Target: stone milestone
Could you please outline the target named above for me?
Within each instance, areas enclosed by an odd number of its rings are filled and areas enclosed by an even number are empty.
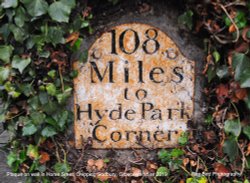
[[[92,148],[97,149],[109,149],[114,148],[118,149],[135,148],[160,148],[173,147],[177,145],[179,136],[187,130],[187,121],[193,118],[194,104],[195,62],[185,58],[174,42],[163,32],[159,29],[150,25],[138,23],[117,25],[101,35],[92,45],[89,49],[87,63],[76,62],[73,67],[78,70],[79,74],[74,80],[74,105],[75,121],[74,125],[75,131],[76,148],[81,148],[83,143],[88,141],[92,141]]]

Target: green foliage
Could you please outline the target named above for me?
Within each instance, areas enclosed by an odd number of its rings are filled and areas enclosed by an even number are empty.
[[[212,54],[215,60],[215,62],[218,62],[219,61],[221,56],[220,55],[218,51],[214,51]]]
[[[174,148],[176,149],[168,150],[163,149],[158,152],[158,157],[161,161],[162,164],[167,165],[168,165],[169,169],[173,171],[174,170],[180,169],[179,168],[182,163],[182,159],[180,158],[184,155],[184,151],[180,149]]]
[[[248,126],[243,127],[243,132],[248,138],[250,141],[250,125],[246,125]]]
[[[250,69],[250,60],[248,56],[242,53],[235,53],[233,57],[233,61],[232,65],[235,70],[235,80],[240,82],[242,88],[250,87],[250,75],[249,77]]]
[[[227,78],[229,76],[228,67],[225,65],[221,65],[223,66],[219,66],[216,70],[216,74],[220,79]]]
[[[31,58],[25,58],[27,59],[21,58],[18,56],[14,56],[12,62],[12,68],[18,69],[21,74],[22,74],[23,70],[31,63]]]
[[[52,83],[50,83],[46,85],[46,89],[48,94],[52,96],[55,96],[56,94],[56,86]]]
[[[187,179],[186,182],[187,183],[207,183],[208,181],[206,177],[204,176],[200,176],[202,177],[192,177]]]
[[[30,123],[28,124],[25,126],[24,126],[22,130],[23,130],[22,136],[23,134],[23,136],[32,135],[37,131],[37,128],[34,124]]]
[[[51,4],[48,11],[50,16],[54,21],[61,22],[66,22],[66,24],[69,20],[69,16],[71,12],[71,9],[75,7],[75,0],[70,1],[64,0],[60,0],[62,1],[57,1]]]
[[[0,67],[0,84],[1,84],[8,79],[10,72],[10,68],[8,67]]]
[[[79,32],[84,29],[91,30],[89,21],[91,20],[92,15],[83,18],[82,13],[83,9],[75,11],[76,1],[60,0],[56,1],[38,0],[3,0],[0,4],[1,23],[0,28],[1,39],[0,52],[0,98],[1,102],[0,115],[0,122],[5,121],[9,130],[13,138],[11,144],[12,149],[7,159],[9,165],[14,172],[18,172],[24,163],[28,168],[27,172],[44,172],[46,169],[46,165],[42,165],[39,161],[40,155],[40,146],[41,142],[45,141],[64,131],[73,120],[73,114],[65,108],[68,98],[72,96],[72,79],[77,75],[77,71],[71,71],[70,63],[68,63],[73,52],[78,51],[83,41],[82,35],[78,36],[78,41],[72,46],[66,44],[66,40],[69,35],[74,32]],[[65,157],[64,163],[59,163],[53,162],[55,171],[60,172],[69,172],[70,168]],[[57,59],[65,65],[60,66],[53,61]],[[60,56],[54,56],[58,53],[60,55],[66,55],[63,61]],[[16,109],[17,113],[11,111],[12,107]],[[38,182],[34,176],[32,182]],[[49,182],[43,176],[42,181]],[[82,2],[77,2],[79,6]]]
[[[247,19],[245,13],[242,11],[237,11],[237,13],[234,19],[235,24],[236,24],[239,29],[244,28],[247,24]],[[229,17],[228,16],[224,16],[224,20],[226,25],[227,26],[229,27],[232,23]]]
[[[1,4],[2,7],[5,8],[16,8],[18,5],[18,0],[3,0]]]
[[[69,164],[66,162],[64,162],[62,163],[59,162],[55,164],[54,167],[55,172],[60,173],[66,173],[70,172],[71,168]]]
[[[10,62],[10,58],[12,54],[14,48],[11,46],[6,45],[4,46],[0,46],[0,61],[1,59],[4,63],[8,63]]]
[[[160,167],[159,167],[156,172],[156,177],[159,177],[164,176],[162,177],[166,176],[165,177],[169,175],[170,172],[168,168],[166,167],[162,167],[164,166]]]
[[[17,172],[19,168],[20,165],[27,159],[26,156],[26,151],[22,150],[18,152],[13,151],[11,152],[10,153],[7,157],[7,164],[11,167],[13,172]]]
[[[209,115],[207,115],[205,119],[205,123],[208,125],[211,125],[213,121],[213,117],[210,113]]]
[[[226,133],[230,133],[236,137],[238,137],[240,135],[241,131],[241,125],[239,121],[240,120],[228,120],[224,122],[226,123],[225,124],[224,129]]]
[[[39,159],[38,147],[30,144],[28,147],[27,152],[27,156],[29,156],[31,158],[36,160]]]
[[[237,141],[235,138],[230,137],[226,140],[225,141],[223,145],[223,149],[224,153],[226,153],[228,156],[231,162],[233,162],[239,154],[238,146]]]
[[[43,15],[47,13],[48,7],[48,3],[44,0],[22,0],[23,3],[29,14],[30,15],[33,17],[35,17]]]
[[[45,137],[51,137],[57,134],[56,130],[52,127],[48,126],[42,130],[42,135]]]
[[[182,132],[184,133],[181,133],[180,137],[178,139],[178,143],[183,146],[187,144],[188,140],[188,133],[186,132]]]
[[[193,12],[190,10],[187,11],[183,13],[183,14],[178,17],[178,20],[179,24],[182,24],[187,26],[189,30],[191,30],[193,26]]]

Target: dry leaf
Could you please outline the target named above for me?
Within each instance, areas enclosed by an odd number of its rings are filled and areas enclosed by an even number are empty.
[[[247,152],[246,151],[246,156],[250,155],[250,143],[248,143]]]
[[[146,166],[149,171],[154,172],[156,172],[154,171],[158,169],[158,168],[157,164],[149,162],[147,162],[147,166]]]
[[[39,162],[42,164],[43,164],[50,160],[50,156],[47,152],[41,151],[38,153],[40,154],[40,158]]]
[[[218,173],[218,178],[220,179],[227,174],[230,173],[230,170],[222,164],[220,163],[214,163],[213,167],[214,167],[215,172]]]
[[[191,159],[190,164],[192,167],[193,167],[197,165],[196,161],[192,160]]]
[[[214,131],[210,130],[211,131],[204,131],[203,134],[206,141],[210,143],[214,143],[216,139],[216,135]]]
[[[198,144],[194,144],[192,147],[192,150],[195,152],[199,153],[200,151],[199,145]]]
[[[235,91],[235,95],[239,100],[243,100],[246,96],[247,98],[247,90],[245,88],[241,88]]]
[[[184,164],[185,168],[190,161],[189,158],[184,158],[183,161],[183,166]]]
[[[103,182],[108,180],[112,178],[112,177],[107,174],[103,173],[97,173],[96,178],[101,181]]]
[[[10,113],[13,114],[18,114],[19,113],[19,109],[15,106],[13,108],[12,106],[9,110]]]
[[[84,19],[85,18],[89,16],[92,8],[91,7],[87,7],[82,11],[82,15]]]
[[[248,31],[250,31],[250,27],[245,27],[242,32],[242,36],[243,40],[249,43],[250,41],[250,40],[247,36]]]
[[[217,99],[219,103],[219,104],[223,104],[225,101],[225,97],[226,99],[229,95],[229,88],[227,84],[219,84],[216,88]]]
[[[66,43],[72,42],[70,44],[72,47],[78,39],[80,34],[78,33],[80,32],[74,32],[70,34],[66,39]]]
[[[75,141],[73,140],[69,140],[71,141],[68,141],[69,146],[73,148],[74,146],[75,148]]]
[[[140,177],[142,174],[141,170],[137,168],[133,167],[131,168],[132,176],[135,177]]]
[[[91,159],[90,158],[87,162],[87,166],[94,166],[95,164],[95,160]]]
[[[245,42],[242,42],[238,44],[235,46],[234,52],[244,53],[248,51],[249,47],[249,44]]]
[[[231,34],[232,33],[236,31],[236,27],[232,24],[231,24],[228,30]]]
[[[103,168],[105,168],[106,165],[103,160],[104,159],[99,159],[95,161],[95,165],[99,171],[100,170]]]
[[[179,183],[185,183],[185,182],[182,178]]]
[[[139,13],[145,13],[150,11],[151,10],[151,6],[150,5],[146,3],[142,3],[140,7],[139,5]]]

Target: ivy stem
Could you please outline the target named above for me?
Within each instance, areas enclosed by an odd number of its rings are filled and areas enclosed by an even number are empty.
[[[65,150],[59,142],[58,144],[63,152],[64,156],[64,162],[68,161],[67,160],[67,154]]]
[[[238,142],[237,141],[238,148],[239,148],[242,155],[241,161],[242,159],[242,165],[240,173],[241,177],[243,173],[244,173],[246,161],[246,158],[244,154],[244,150],[243,150],[245,146],[245,143],[243,147],[242,148]]]
[[[242,159],[241,157],[242,163],[242,167],[240,173],[240,175],[242,175],[244,171],[245,167],[246,159],[244,153],[244,149],[243,151],[244,147],[241,147],[238,141],[237,140],[237,144],[240,151],[242,155]],[[233,102],[231,102],[231,103],[235,110],[238,117],[238,120],[240,124],[240,118],[239,113],[237,108]]]
[[[240,123],[240,116],[238,110],[236,106],[232,101],[231,104],[233,107],[237,115],[237,118]]]
[[[56,147],[56,157],[58,162],[61,163],[60,154],[59,156],[58,147],[56,142],[54,138],[55,137],[52,137],[52,141],[53,141]]]
[[[15,118],[23,114],[24,113],[26,112],[24,111],[22,112],[21,112],[18,114],[12,117],[6,118],[6,120],[10,120]]]
[[[221,8],[225,13],[230,20],[231,22],[234,26],[236,30],[236,37],[233,41],[234,43],[238,41],[240,34],[238,26],[236,24],[232,18],[229,14],[225,7],[221,4],[218,5],[221,7]]]
[[[64,83],[62,74],[60,65],[59,67],[58,71],[59,69],[59,73],[61,84],[62,90],[64,93]]]

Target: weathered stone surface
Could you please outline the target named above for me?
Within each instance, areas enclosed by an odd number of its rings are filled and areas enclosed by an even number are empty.
[[[75,129],[76,147],[81,149],[83,141],[93,140],[93,148],[105,149],[108,148],[162,148],[176,146],[178,138],[187,128],[187,121],[191,119],[193,115],[194,105],[194,61],[185,58],[172,39],[158,28],[146,24],[136,23],[118,25],[101,35],[89,49],[87,63],[76,63],[75,68],[79,70],[79,76],[74,80],[75,92]]]
[[[21,176],[11,176],[11,172],[12,172],[11,170],[6,163],[7,152],[6,152],[2,149],[0,147],[0,182],[3,183],[23,183],[25,182],[25,178]]]

